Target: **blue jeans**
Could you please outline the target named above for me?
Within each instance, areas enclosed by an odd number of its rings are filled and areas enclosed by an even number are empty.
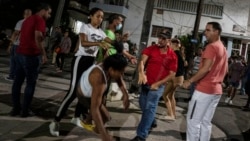
[[[12,47],[10,51],[10,70],[9,77],[14,79],[15,77],[16,63],[15,58],[16,54],[16,50],[18,46],[19,45],[12,45]]]
[[[29,109],[34,93],[36,84],[36,81],[38,77],[38,74],[41,61],[41,56],[27,56],[19,54],[17,54],[15,58],[16,58],[16,73],[14,81],[12,87],[12,93],[13,109],[16,110],[22,110],[23,113],[27,113]],[[24,96],[22,104],[22,108],[21,105],[20,98],[21,92],[21,88],[25,78],[26,78],[26,86],[24,92]]]
[[[142,115],[141,120],[138,126],[137,131],[137,136],[138,136],[145,139],[148,135],[148,133],[154,120],[155,115],[160,97],[162,96],[164,89],[165,86],[163,85],[158,88],[158,90],[150,90],[150,86],[148,85],[143,85],[141,88],[141,93],[139,99],[139,104],[142,111]]]

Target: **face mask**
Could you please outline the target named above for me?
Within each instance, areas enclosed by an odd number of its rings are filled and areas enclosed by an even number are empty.
[[[122,24],[120,22],[120,24],[116,26],[116,30],[120,30],[122,28]]]

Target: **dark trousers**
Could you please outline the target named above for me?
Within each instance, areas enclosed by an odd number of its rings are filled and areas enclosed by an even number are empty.
[[[10,70],[9,77],[14,79],[15,77],[16,63],[15,58],[16,54],[16,50],[18,46],[19,45],[13,45],[10,51]]]
[[[64,63],[65,55],[67,54],[62,53],[58,53],[56,57],[56,59],[57,67],[61,69],[59,70],[62,70]]]
[[[15,78],[12,87],[12,95],[13,107],[15,111],[23,109],[22,110],[23,113],[28,113],[28,111],[30,107],[34,93],[37,79],[38,77],[39,67],[40,69],[41,56],[27,56],[19,54],[17,54],[15,58],[16,60],[16,65]],[[26,86],[24,92],[24,96],[22,104],[22,107],[21,104],[20,100],[21,92],[21,88],[25,78],[26,78]]]
[[[88,68],[94,64],[95,59],[94,57],[86,56],[75,56],[72,61],[71,68],[71,78],[70,87],[59,108],[55,117],[55,121],[59,122],[63,117],[67,110],[69,106],[76,97],[77,96],[76,94],[78,82],[83,72],[88,69]],[[88,110],[89,109],[84,107],[78,102],[76,106],[75,113],[75,117],[80,117],[80,114],[83,113],[87,113]]]

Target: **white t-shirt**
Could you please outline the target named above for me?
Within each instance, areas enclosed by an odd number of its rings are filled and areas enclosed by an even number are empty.
[[[87,40],[91,42],[100,42],[106,38],[107,37],[105,33],[104,33],[102,29],[98,28],[99,29],[94,28],[91,24],[83,24],[80,29],[80,32],[78,33],[83,33],[87,36]],[[77,56],[91,56],[96,57],[99,47],[98,46],[86,47],[85,47],[81,45],[81,41],[80,40],[79,48],[76,54],[74,55]]]
[[[15,28],[15,30],[20,32],[20,30],[21,32],[21,29],[24,19],[20,20],[19,20],[16,25]],[[20,43],[20,33],[19,34],[17,38],[14,42],[13,44],[15,45],[19,45]]]

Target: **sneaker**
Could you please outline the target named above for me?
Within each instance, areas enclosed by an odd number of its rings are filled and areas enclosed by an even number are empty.
[[[229,105],[233,105],[233,103],[231,99],[229,102]]]
[[[225,99],[225,103],[229,103],[230,99],[230,97],[228,97]]]
[[[77,118],[73,117],[71,120],[71,124],[72,123],[81,128],[84,128],[81,123],[81,121],[79,117],[75,117]]]
[[[6,75],[5,80],[10,81],[14,81],[14,78],[10,77],[11,76],[7,76]]]
[[[58,137],[59,135],[59,123],[57,122],[52,121],[49,126],[50,133],[53,137],[54,136]]]
[[[138,136],[137,136],[131,140],[129,141],[146,141],[146,140]]]
[[[80,121],[81,126],[87,130],[90,131],[94,131],[95,129],[95,125],[91,124],[83,123],[85,122]]]

